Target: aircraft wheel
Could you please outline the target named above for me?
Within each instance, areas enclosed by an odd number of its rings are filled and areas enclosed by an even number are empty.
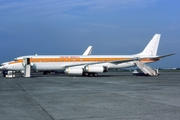
[[[96,73],[94,73],[94,76],[97,77],[99,75]]]
[[[85,76],[94,77],[92,76],[97,77],[98,75],[98,73],[91,73],[86,72],[82,73],[82,76]]]
[[[92,77],[94,76],[93,73],[90,73],[89,76]]]
[[[84,71],[82,75],[85,76],[89,76],[89,73],[85,72]]]

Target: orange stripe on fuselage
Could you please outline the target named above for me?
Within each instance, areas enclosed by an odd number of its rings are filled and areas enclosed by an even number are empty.
[[[122,60],[129,60],[129,58],[30,58],[30,62],[100,62],[98,61],[103,62],[113,61]],[[19,60],[11,62],[8,64],[21,63],[23,62],[23,59],[19,59]]]
[[[30,62],[35,62],[33,63],[40,62],[105,62],[112,61],[116,61],[120,60],[118,61],[125,60],[129,60],[132,58],[30,58]],[[146,63],[150,62],[154,62],[160,60],[160,58],[148,59],[150,58],[143,58],[145,59],[141,59],[140,61]],[[9,63],[10,64],[18,63],[22,63],[23,61],[23,59],[19,59],[18,61],[14,61]]]

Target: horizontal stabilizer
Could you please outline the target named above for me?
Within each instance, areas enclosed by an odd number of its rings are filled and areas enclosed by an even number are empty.
[[[175,53],[170,53],[172,54],[168,54],[156,57],[152,58],[149,59],[159,59],[164,58],[170,56],[175,55]]]

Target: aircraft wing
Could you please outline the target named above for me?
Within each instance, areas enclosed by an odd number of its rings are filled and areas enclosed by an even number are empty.
[[[113,61],[103,62],[99,62],[85,63],[73,64],[69,64],[62,66],[65,68],[70,67],[83,66],[94,65],[103,63],[107,63],[118,64],[128,62],[135,61],[139,61],[143,59],[148,58],[146,57],[144,58],[137,58],[122,60]],[[168,54],[156,57],[150,58],[147,59],[154,60],[159,59],[170,56],[176,54],[174,53],[170,54]]]
[[[62,67],[67,68],[67,67],[85,66],[85,65],[87,66],[87,65],[95,65],[95,64],[101,64],[101,63],[113,63],[113,64],[120,64],[120,63],[125,63],[126,62],[134,61],[138,59],[127,59],[127,60],[108,61],[108,62],[92,62],[92,63],[80,63],[80,64],[73,64],[72,65],[70,64],[70,65],[65,65]],[[139,59],[138,60],[139,60]]]

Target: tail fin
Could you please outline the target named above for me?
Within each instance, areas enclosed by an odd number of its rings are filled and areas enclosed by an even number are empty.
[[[94,46],[89,46],[83,54],[84,55],[86,56],[91,54],[92,50],[92,47]]]
[[[157,54],[157,52],[158,48],[161,35],[162,34],[155,34],[154,36],[145,48],[142,52],[137,55],[145,55],[156,56]]]

